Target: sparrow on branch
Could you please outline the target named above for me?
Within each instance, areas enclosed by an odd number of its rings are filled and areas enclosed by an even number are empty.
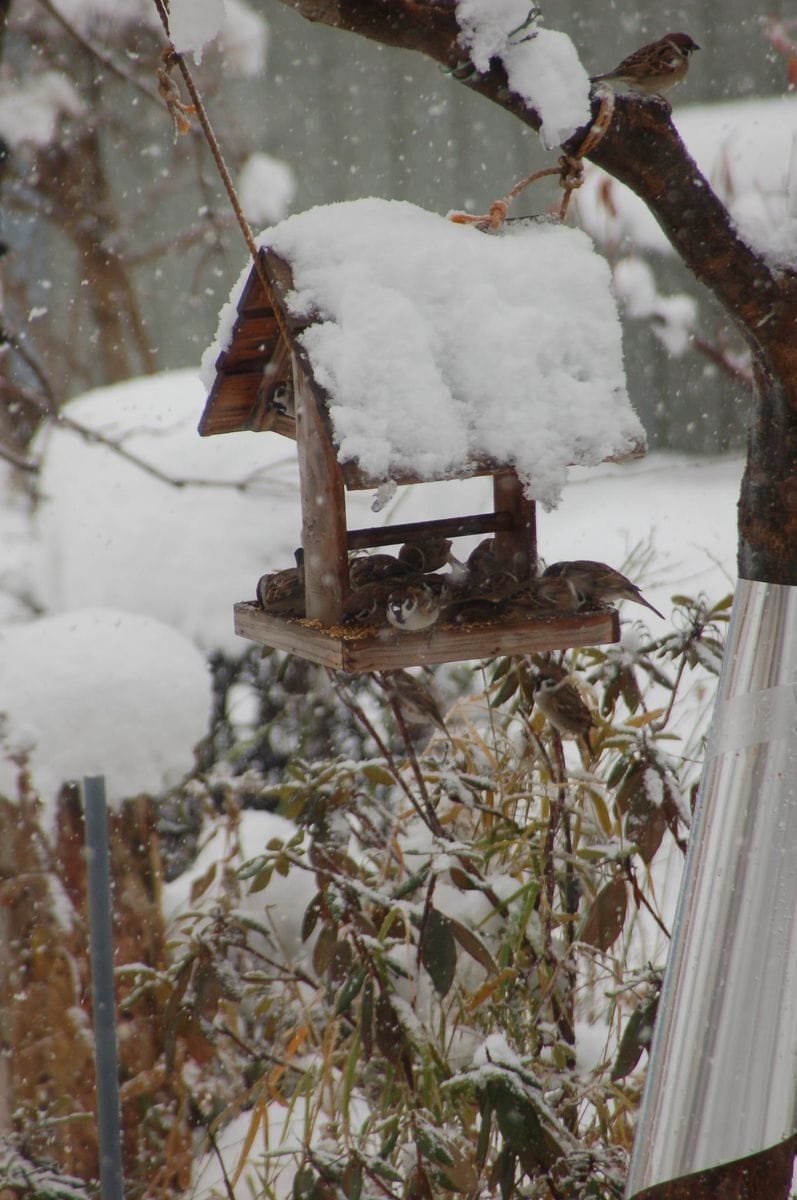
[[[604,563],[588,560],[576,560],[552,563],[543,573],[542,578],[554,578],[567,580],[587,601],[597,604],[626,599],[645,606],[663,619],[663,614],[643,597],[639,588],[621,573]]]
[[[616,89],[646,94],[662,95],[686,76],[690,55],[701,47],[687,34],[680,31],[666,35],[657,41],[642,47],[621,61],[614,70],[591,78],[591,84],[606,83]]]
[[[560,679],[547,675],[541,675],[534,692],[534,702],[550,725],[560,733],[586,737],[594,722],[592,714],[582,697],[575,683],[567,676]]]
[[[403,669],[382,672],[381,678],[388,696],[400,706],[406,719],[411,723],[434,726],[450,738],[441,707],[432,691],[422,679]]]

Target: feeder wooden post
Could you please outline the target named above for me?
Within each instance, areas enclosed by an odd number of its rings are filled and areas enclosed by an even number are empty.
[[[329,626],[340,625],[343,601],[349,589],[344,483],[335,452],[322,422],[316,401],[305,374],[294,355],[292,364],[302,513],[302,534],[306,611],[307,616]]]
[[[495,532],[496,556],[499,562],[521,579],[531,578],[536,572],[537,550],[536,523],[536,507],[534,502],[526,498],[520,481],[515,471],[511,470],[498,473],[493,476],[494,509],[496,513],[504,511],[511,513],[512,523],[509,529]]]

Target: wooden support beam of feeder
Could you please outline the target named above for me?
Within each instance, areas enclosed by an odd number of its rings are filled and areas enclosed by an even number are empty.
[[[497,530],[495,537],[496,557],[501,564],[521,579],[529,578],[536,573],[537,549],[536,522],[536,507],[534,501],[527,499],[524,494],[522,485],[515,471],[511,470],[494,475],[493,480],[494,504],[496,514],[510,514],[510,521],[507,527]]]
[[[305,374],[294,357],[293,372],[302,517],[302,538],[306,611],[308,618],[318,620],[325,625],[336,625],[340,622],[343,602],[349,588],[344,484],[333,446],[323,425],[316,401]]]
[[[449,538],[495,532],[512,528],[513,515],[504,511],[460,517],[448,518],[352,530],[348,534],[348,547],[352,550],[397,544],[441,536]]]

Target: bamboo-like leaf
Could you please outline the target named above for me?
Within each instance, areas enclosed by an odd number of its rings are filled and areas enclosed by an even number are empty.
[[[364,1176],[362,1164],[357,1159],[350,1159],[344,1169],[341,1180],[343,1194],[347,1200],[359,1200],[362,1195]]]
[[[427,971],[438,994],[444,997],[451,988],[456,974],[457,954],[456,943],[451,920],[434,907],[430,907],[428,911],[422,932],[420,950],[422,962]]]
[[[495,974],[498,969],[494,959],[485,945],[473,931],[453,918],[448,918],[453,935],[463,950],[473,958],[491,974]]]
[[[302,942],[306,942],[310,937],[314,930],[321,912],[321,895],[317,893],[310,902],[304,913],[301,926],[301,938]]]
[[[313,950],[312,957],[313,968],[318,976],[324,975],[327,969],[337,942],[337,933],[333,926],[325,923],[320,930]]]
[[[492,1128],[492,1121],[493,1111],[491,1102],[486,1094],[482,1094],[480,1101],[480,1109],[481,1119],[476,1148],[476,1161],[480,1171],[484,1166],[486,1160]]]
[[[261,1123],[264,1119],[264,1101],[262,1096],[254,1106],[237,1162],[234,1169],[230,1184],[234,1188],[246,1167],[253,1144]]]
[[[644,778],[647,767],[647,762],[637,760],[626,770],[615,793],[615,804],[620,815],[624,816],[632,804],[634,795],[640,791],[644,792],[645,782]]]
[[[649,1049],[657,1012],[659,996],[657,995],[642,1001],[629,1018],[623,1032],[611,1073],[611,1081],[616,1082],[624,1078],[634,1070],[644,1050]]]
[[[374,1036],[374,982],[369,976],[364,983],[360,1008],[360,1034],[365,1057],[368,1062],[373,1054]]]
[[[579,940],[593,946],[604,952],[608,951],[622,931],[627,911],[627,891],[625,878],[618,874],[598,892],[590,907],[579,935]]]
[[[385,766],[378,763],[370,762],[361,767],[362,774],[368,782],[380,785],[391,786],[395,784],[396,780],[392,772]]]
[[[625,722],[626,725],[636,728],[641,728],[650,724],[656,721],[662,716],[665,711],[664,707],[660,707],[655,709],[649,710],[636,716],[628,717]]]
[[[334,1010],[336,1015],[340,1015],[347,1010],[362,988],[367,973],[365,967],[359,967],[348,974],[344,981],[336,1001]]]
[[[254,894],[265,889],[271,881],[274,872],[275,866],[274,862],[269,862],[259,870],[256,873],[251,879],[249,886],[249,890],[250,894]]]
[[[449,876],[451,881],[459,890],[464,891],[476,890],[478,886],[477,882],[463,869],[456,865],[452,865],[449,869]]]
[[[379,1051],[388,1062],[396,1063],[400,1061],[403,1050],[404,1039],[401,1024],[389,997],[381,991],[375,1003],[374,1040]]]
[[[519,681],[517,670],[506,675],[506,676],[495,694],[490,697],[490,706],[495,708],[500,706],[508,701],[515,693],[518,689]]]
[[[635,796],[632,804],[625,818],[625,834],[628,841],[635,844],[644,863],[649,864],[657,853],[667,828],[667,816],[663,804],[659,805],[650,800],[644,793],[640,792]]]
[[[342,938],[337,940],[333,948],[327,968],[327,977],[330,983],[338,986],[344,983],[350,976],[354,956],[351,944],[348,940]]]
[[[214,861],[204,873],[192,882],[190,890],[190,900],[193,905],[206,892],[216,878],[217,869],[219,864]]]

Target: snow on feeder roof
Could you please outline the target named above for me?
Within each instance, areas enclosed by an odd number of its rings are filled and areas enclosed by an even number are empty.
[[[368,199],[319,207],[289,218],[259,237],[270,264],[281,260],[282,301],[326,413],[339,459],[356,487],[387,482],[462,477],[497,465],[515,467],[529,496],[548,506],[557,504],[569,464],[591,465],[640,453],[645,434],[628,401],[623,367],[620,326],[607,265],[584,232],[545,220],[509,223],[501,235],[490,236],[404,202]],[[217,338],[202,362],[207,383],[214,383],[200,430],[204,434],[251,427],[254,405],[232,425],[225,423],[225,399],[242,381],[226,378],[252,366],[261,383],[264,362],[241,361],[239,338],[246,339],[247,289],[257,292],[257,276],[247,268],[222,312]]]
[[[374,627],[347,628],[350,554],[367,548],[402,544],[413,546],[479,533],[494,534],[489,551],[496,568],[520,582],[536,575],[535,500],[553,508],[559,499],[569,465],[635,457],[644,451],[644,432],[628,401],[623,370],[620,329],[607,266],[584,233],[545,219],[508,223],[498,235],[454,223],[404,202],[369,199],[320,207],[289,218],[259,237],[259,262],[246,268],[221,314],[216,340],[202,359],[210,394],[199,427],[203,435],[244,430],[273,430],[296,440],[301,482],[302,542],[293,576],[284,570],[278,583],[298,592],[299,611],[276,608],[265,576],[258,588],[259,601],[236,604],[236,630],[247,637],[344,670],[367,670],[616,641],[620,630],[613,610],[558,611],[493,620],[491,616],[455,626],[446,616],[431,628],[397,628],[391,601]],[[343,488],[370,488],[492,474],[493,513],[348,531]],[[448,613],[453,591],[461,610],[462,585],[424,575],[420,588],[444,593],[443,613]]]

